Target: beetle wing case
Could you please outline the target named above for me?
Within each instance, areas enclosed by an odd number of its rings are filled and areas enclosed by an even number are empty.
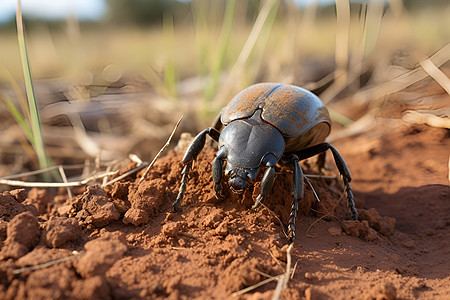
[[[309,91],[296,86],[280,84],[266,83],[262,83],[253,85],[245,89],[232,99],[222,112],[221,121],[225,125],[235,120],[251,117],[257,109],[262,109],[261,118],[266,122],[274,126],[282,133],[285,138],[297,137],[307,132],[319,123],[324,123],[325,126],[320,126],[320,132],[315,132],[323,136],[323,140],[329,134],[331,121],[328,110],[319,98]]]

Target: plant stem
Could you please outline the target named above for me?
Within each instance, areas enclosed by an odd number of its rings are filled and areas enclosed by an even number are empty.
[[[16,14],[17,32],[19,48],[27,96],[28,102],[28,107],[30,115],[30,125],[33,137],[32,144],[37,156],[40,168],[45,168],[49,166],[49,161],[45,152],[42,136],[40,118],[34,91],[31,74],[28,56],[26,47],[23,24],[21,6],[20,0],[19,0]]]

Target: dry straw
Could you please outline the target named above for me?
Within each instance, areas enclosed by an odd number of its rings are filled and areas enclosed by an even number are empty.
[[[182,115],[176,124],[173,130],[166,143],[160,150],[149,165],[140,179],[138,183],[138,185],[143,181],[148,172],[151,168],[155,162],[162,153],[169,145],[174,134],[176,130],[180,124],[183,118],[183,116]]]

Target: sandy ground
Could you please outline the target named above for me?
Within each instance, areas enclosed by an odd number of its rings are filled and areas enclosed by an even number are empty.
[[[284,234],[292,199],[292,174],[287,170],[278,170],[273,191],[264,203],[266,207],[256,212],[250,208],[259,191],[259,185],[239,196],[226,190],[226,199],[219,201],[215,198],[210,172],[215,150],[209,148],[202,153],[195,164],[180,213],[173,213],[171,204],[176,198],[181,176],[181,154],[172,151],[158,160],[143,182],[137,186],[143,171],[104,188],[97,186],[74,189],[75,197],[69,200],[64,190],[55,192],[36,189],[4,192],[0,197],[0,299],[11,299],[272,299],[279,276],[285,273],[287,261],[287,241]],[[308,184],[301,203],[296,228],[296,238],[290,255],[292,272],[287,287],[280,297],[285,299],[450,299],[450,195],[448,181],[449,130],[406,125],[396,129],[379,130],[343,140],[334,144],[346,160],[353,177],[352,185],[361,221],[349,221],[342,185],[337,179],[311,178],[311,183],[321,201],[317,202]],[[326,175],[336,175],[335,167],[328,154]],[[304,162],[303,167],[306,174],[317,174],[312,162]],[[239,295],[239,291],[264,281],[268,282]],[[132,168],[131,163],[122,173]],[[25,267],[38,266],[35,270]]]

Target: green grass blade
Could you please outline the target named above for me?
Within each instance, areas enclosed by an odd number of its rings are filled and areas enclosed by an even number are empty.
[[[329,108],[328,109],[330,114],[330,118],[334,121],[340,124],[345,126],[349,126],[353,124],[355,122],[342,114],[333,109]]]
[[[27,99],[26,101],[25,96],[11,73],[4,65],[0,63],[0,69],[4,75],[5,75],[8,82],[10,84],[14,91],[19,101],[21,110],[22,111],[22,115],[25,116],[24,118],[29,120],[30,118]]]
[[[268,14],[262,28],[257,41],[256,40],[255,48],[252,55],[248,59],[249,61],[247,71],[247,76],[249,80],[244,84],[247,85],[253,83],[255,78],[257,77],[263,63],[264,54],[267,48],[267,46],[273,26],[274,25],[280,3],[280,1],[275,1],[275,2]]]
[[[0,99],[5,105],[9,111],[12,116],[20,126],[21,126],[25,133],[27,138],[30,142],[30,143],[34,145],[34,137],[31,129],[23,116],[14,105],[12,101],[5,95],[4,94],[0,94]]]
[[[236,7],[236,0],[229,0],[227,2],[223,21],[222,30],[219,42],[218,53],[216,60],[211,73],[211,83],[205,90],[205,99],[209,101],[213,99],[215,93],[217,88],[220,75],[224,65],[225,58],[230,40],[232,30]]]
[[[191,3],[191,12],[193,19],[193,26],[195,34],[196,42],[198,48],[199,62],[199,75],[202,77],[206,76],[210,71],[209,67],[209,56],[211,52],[208,40],[209,32],[207,31],[211,29],[207,26],[208,22],[206,17],[207,13],[207,6],[202,1],[194,0]]]
[[[164,43],[166,51],[166,60],[164,70],[164,85],[167,91],[170,96],[176,99],[177,97],[177,89],[178,75],[176,67],[174,63],[173,53],[174,45],[174,18],[172,14],[165,14],[163,17],[163,27]]]
[[[225,82],[219,90],[215,97],[215,102],[223,104],[229,96],[229,92],[234,89],[244,81],[245,73],[245,66],[263,30],[269,30],[271,26],[265,26],[266,22],[272,13],[276,13],[280,2],[279,0],[267,0],[262,6],[254,23],[249,35],[238,56]]]
[[[20,0],[18,2],[16,14],[17,34],[20,54],[25,84],[27,95],[28,105],[30,116],[30,125],[34,141],[33,146],[37,156],[40,168],[47,168],[49,165],[49,161],[45,153],[45,151],[42,137],[41,126],[37,104],[35,97],[28,57],[27,52],[24,33],[22,15]]]

